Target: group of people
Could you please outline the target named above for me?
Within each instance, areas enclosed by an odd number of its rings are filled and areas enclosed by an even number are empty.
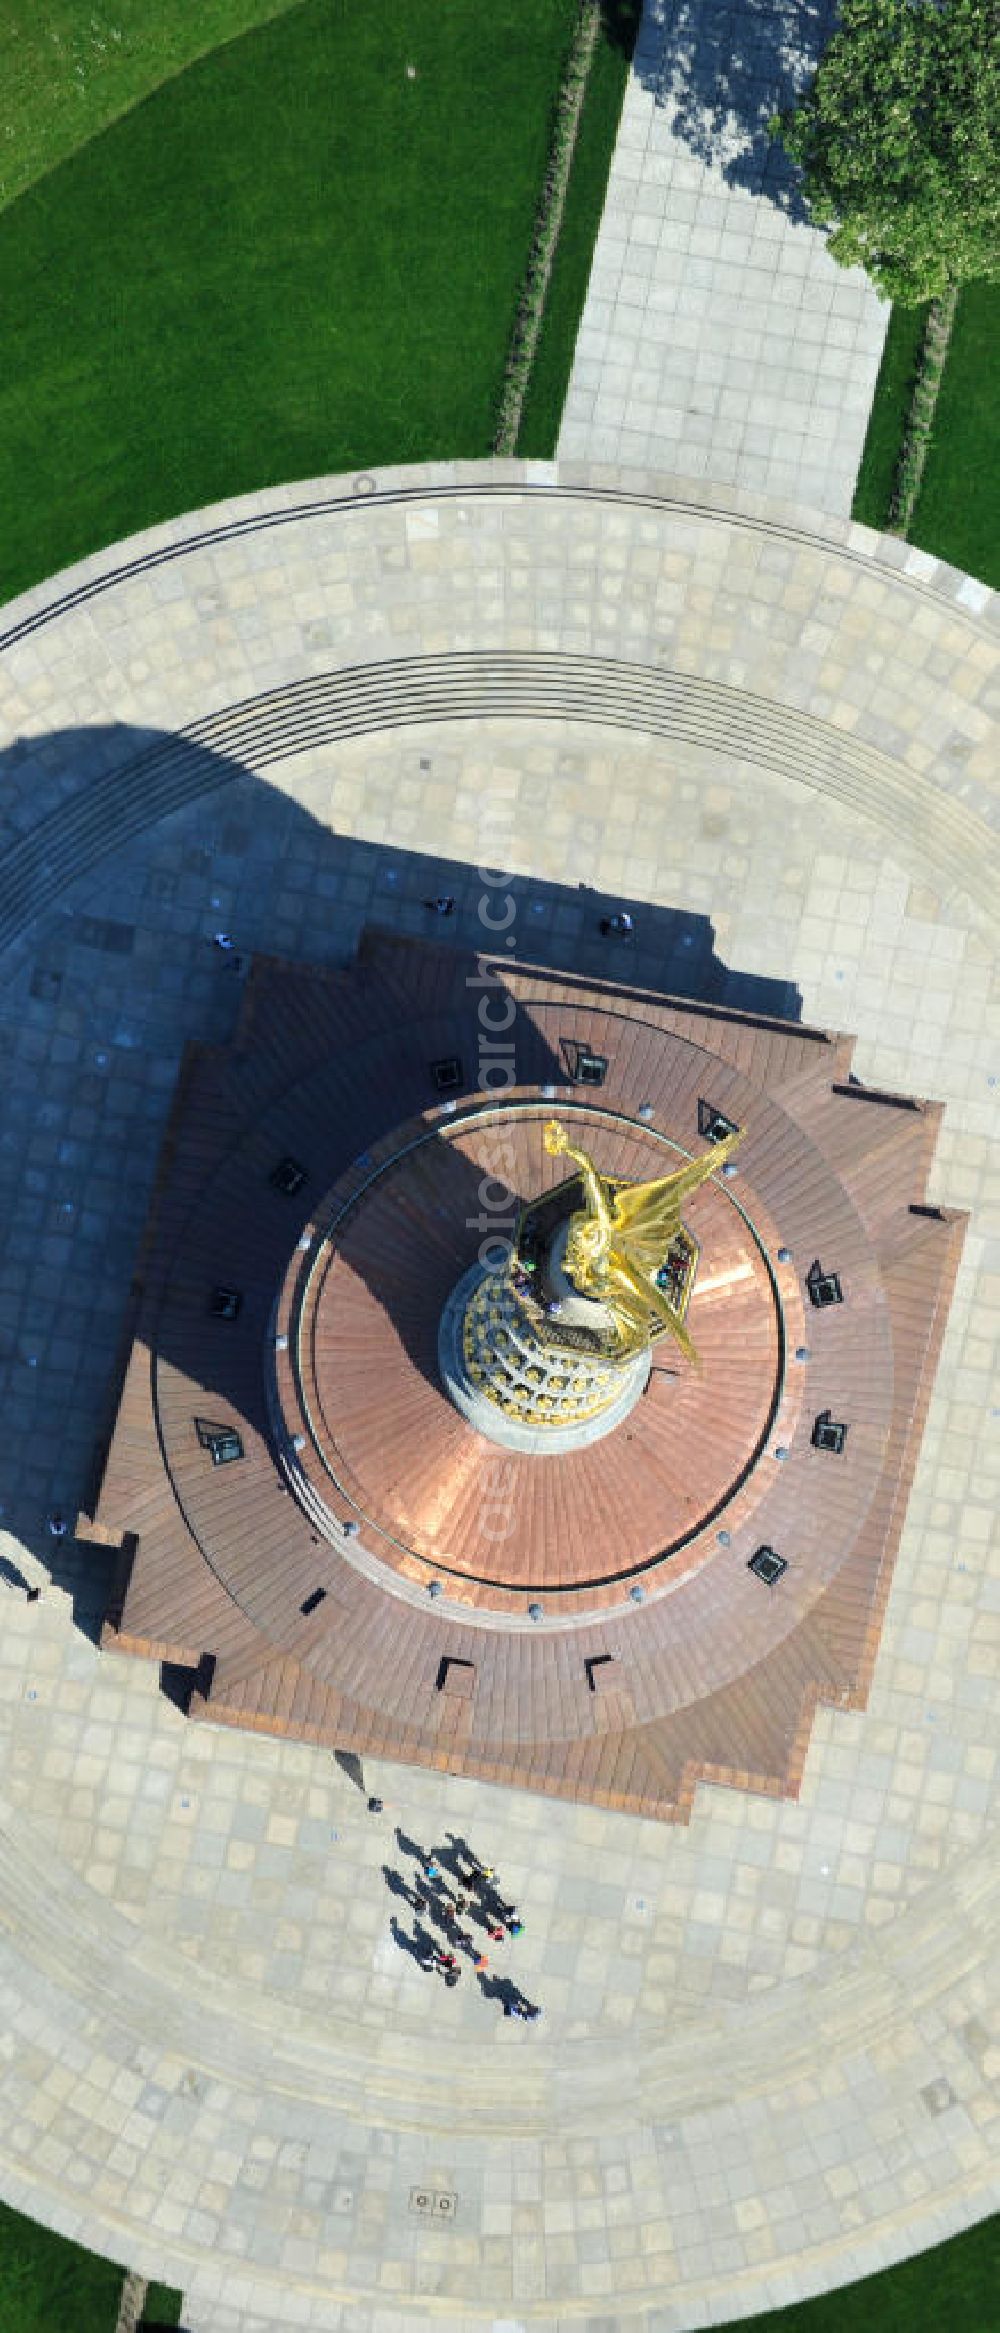
[[[456,1848],[420,1856],[420,1875],[406,1894],[418,1919],[429,1918],[441,1933],[441,1942],[421,1926],[415,1926],[412,1949],[420,1967],[439,1974],[447,1986],[454,1987],[461,1978],[460,1953],[471,1960],[475,1975],[483,1980],[491,1964],[473,1928],[479,1928],[490,1942],[500,1943],[523,1934],[523,1924],[515,1905],[504,1898],[498,1887],[494,1868],[479,1862],[469,1851]],[[506,1980],[495,1986],[506,2014],[533,2022],[542,2012]]]

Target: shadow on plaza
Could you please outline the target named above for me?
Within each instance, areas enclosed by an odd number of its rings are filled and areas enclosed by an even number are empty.
[[[0,1198],[7,1237],[0,1274],[0,1381],[3,1421],[2,1525],[20,1544],[5,1561],[6,1592],[20,1592],[47,1576],[72,1593],[77,1625],[96,1638],[107,1602],[110,1557],[49,1531],[49,1517],[73,1520],[86,1498],[114,1413],[128,1319],[128,1294],[184,1043],[226,1043],[237,1020],[242,977],[212,945],[213,930],[229,929],[244,960],[255,952],[335,967],[351,963],[366,924],[430,939],[470,956],[483,948],[481,876],[473,865],[338,834],[239,762],[190,741],[122,726],[67,731],[16,745],[0,756],[0,930],[5,979],[0,996]],[[792,984],[737,972],[719,958],[709,917],[580,886],[513,876],[507,887],[516,904],[517,959],[764,1016],[799,1017],[800,997]],[[601,921],[626,906],[635,920],[628,942],[602,935]],[[454,913],[440,918],[425,903],[453,896]]]
[[[809,214],[801,193],[801,174],[767,132],[768,118],[793,104],[806,88],[837,23],[836,0],[738,0],[651,0],[645,11],[633,58],[637,77],[664,111],[672,130],[702,165],[719,168],[726,183],[763,197],[795,223],[809,222]]]
[[[446,1955],[451,1964],[450,1985],[472,1976],[484,2001],[495,2004],[507,2018],[534,2020],[542,2013],[503,1966],[496,1967],[497,1947],[506,1954],[520,1930],[520,1917],[495,1873],[488,1879],[478,1856],[463,1835],[448,1831],[443,1844],[434,1839],[427,1847],[396,1825],[394,1839],[401,1861],[383,1864],[383,1879],[395,1906],[406,1906],[412,1922],[408,1931],[395,1908],[389,1922],[393,1943],[427,1975],[447,1975]]]

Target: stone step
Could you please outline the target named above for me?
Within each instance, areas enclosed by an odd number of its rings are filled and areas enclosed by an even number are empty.
[[[726,752],[817,787],[841,804],[904,831],[913,828],[944,882],[961,887],[993,912],[999,853],[983,855],[981,822],[954,796],[850,733],[825,727],[807,712],[705,679],[609,659],[552,652],[480,651],[392,660],[317,676],[230,708],[150,747],[112,775],[84,786],[11,849],[0,866],[0,950],[10,945],[71,881],[160,821],[198,802],[248,770],[261,771],[297,753],[411,725],[496,719],[555,720],[595,723]]]

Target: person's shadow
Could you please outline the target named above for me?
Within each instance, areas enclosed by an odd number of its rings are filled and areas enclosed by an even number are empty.
[[[479,1868],[479,1859],[463,1835],[448,1830],[445,1835],[448,1845],[438,1850],[438,1858],[457,1880],[464,1880],[463,1866]]]
[[[529,2021],[537,2012],[533,2003],[509,1977],[476,1971],[481,1993],[485,1999],[496,2001],[501,2008],[505,2017],[513,2017],[527,2014]]]
[[[422,1970],[432,1974],[434,1954],[437,1948],[433,1939],[419,1922],[415,1922],[413,1932],[409,1933],[402,1926],[395,1913],[390,1920],[391,1933],[397,1946],[411,1957]]]
[[[415,1841],[397,1825],[395,1829],[395,1839],[401,1853],[407,1856],[418,1864],[422,1869],[428,1858],[427,1852]]]
[[[386,1886],[390,1893],[403,1900],[412,1908],[413,1904],[413,1893],[402,1875],[389,1865],[383,1865],[382,1869]]]

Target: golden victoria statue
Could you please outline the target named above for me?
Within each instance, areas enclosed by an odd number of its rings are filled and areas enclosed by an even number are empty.
[[[637,1355],[666,1327],[689,1360],[698,1358],[683,1321],[698,1250],[680,1221],[683,1202],[724,1165],[743,1135],[737,1128],[705,1154],[660,1180],[636,1183],[601,1176],[588,1153],[574,1145],[560,1121],[551,1120],[544,1129],[545,1147],[550,1156],[564,1155],[579,1167],[587,1205],[570,1218],[565,1249],[565,1270],[578,1291],[606,1308],[614,1320],[613,1357],[623,1359]],[[677,1296],[672,1293],[667,1265],[679,1242],[691,1250],[691,1270],[682,1273]]]

